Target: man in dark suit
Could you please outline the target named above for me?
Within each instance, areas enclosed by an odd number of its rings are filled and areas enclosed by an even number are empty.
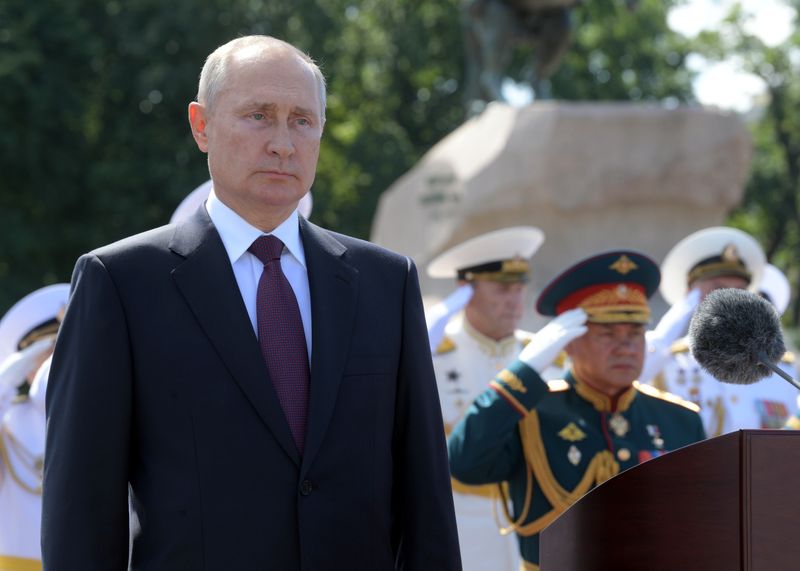
[[[324,119],[325,82],[317,66],[297,48],[273,38],[255,36],[235,39],[210,55],[202,71],[197,101],[189,105],[190,126],[200,149],[207,154],[214,189],[205,206],[186,221],[131,237],[83,256],[75,268],[72,296],[56,349],[48,392],[48,434],[44,484],[43,546],[45,570],[124,570],[128,564],[128,496],[142,527],[133,540],[132,569],[179,571],[302,571],[460,570],[460,565],[442,423],[415,269],[410,260],[367,243],[321,229],[297,216],[297,203],[313,183]]]

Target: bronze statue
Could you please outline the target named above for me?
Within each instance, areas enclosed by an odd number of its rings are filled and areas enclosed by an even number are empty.
[[[462,0],[462,12],[465,34],[467,68],[465,93],[468,103],[505,100],[501,90],[504,75],[512,60],[515,48],[522,43],[532,44],[534,48],[534,57],[526,72],[525,77],[539,98],[547,97],[544,83],[555,71],[571,39],[571,10],[581,0]]]

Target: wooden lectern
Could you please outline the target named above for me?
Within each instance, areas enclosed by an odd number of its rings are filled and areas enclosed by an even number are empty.
[[[800,431],[762,430],[744,430],[711,439],[675,451],[630,469],[589,492],[542,532],[540,548],[541,571],[800,571]]]

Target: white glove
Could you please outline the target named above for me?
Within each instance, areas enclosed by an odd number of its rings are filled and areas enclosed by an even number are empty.
[[[14,353],[5,359],[0,365],[0,407],[4,407],[15,396],[17,387],[24,381],[33,370],[41,356],[51,349],[55,341],[55,337],[48,337],[37,341],[20,351]]]
[[[659,343],[662,346],[669,346],[686,332],[690,320],[700,301],[701,293],[699,289],[694,288],[681,300],[673,305],[663,316],[655,328],[655,329],[648,333],[648,344],[652,341]]]
[[[39,368],[36,373],[30,387],[29,394],[30,401],[39,408],[43,414],[45,411],[45,397],[49,378],[49,374],[52,361],[52,355],[50,355]]]
[[[552,320],[535,334],[531,340],[520,353],[518,358],[540,374],[552,363],[563,349],[573,340],[585,334],[588,329],[586,325],[587,315],[583,309],[577,308],[563,313]]]
[[[461,286],[452,293],[446,298],[431,308],[426,316],[426,321],[429,339],[431,353],[434,353],[444,337],[445,328],[450,318],[457,312],[467,305],[473,294],[473,288],[469,283]]]
[[[647,381],[654,377],[663,367],[668,355],[668,351],[672,344],[679,339],[686,333],[689,323],[694,312],[700,303],[701,293],[699,289],[694,288],[681,300],[673,305],[663,316],[655,328],[646,333],[646,340],[647,348],[644,366],[640,376],[640,380]]]

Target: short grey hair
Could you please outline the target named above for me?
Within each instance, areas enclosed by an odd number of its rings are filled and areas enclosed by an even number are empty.
[[[219,47],[208,56],[201,71],[198,88],[197,102],[211,110],[225,81],[228,63],[232,55],[243,49],[255,46],[266,48],[279,46],[293,53],[306,63],[312,71],[317,81],[321,106],[321,117],[324,124],[327,97],[326,90],[326,80],[320,68],[309,55],[289,43],[274,37],[262,35],[251,35],[235,39]]]

